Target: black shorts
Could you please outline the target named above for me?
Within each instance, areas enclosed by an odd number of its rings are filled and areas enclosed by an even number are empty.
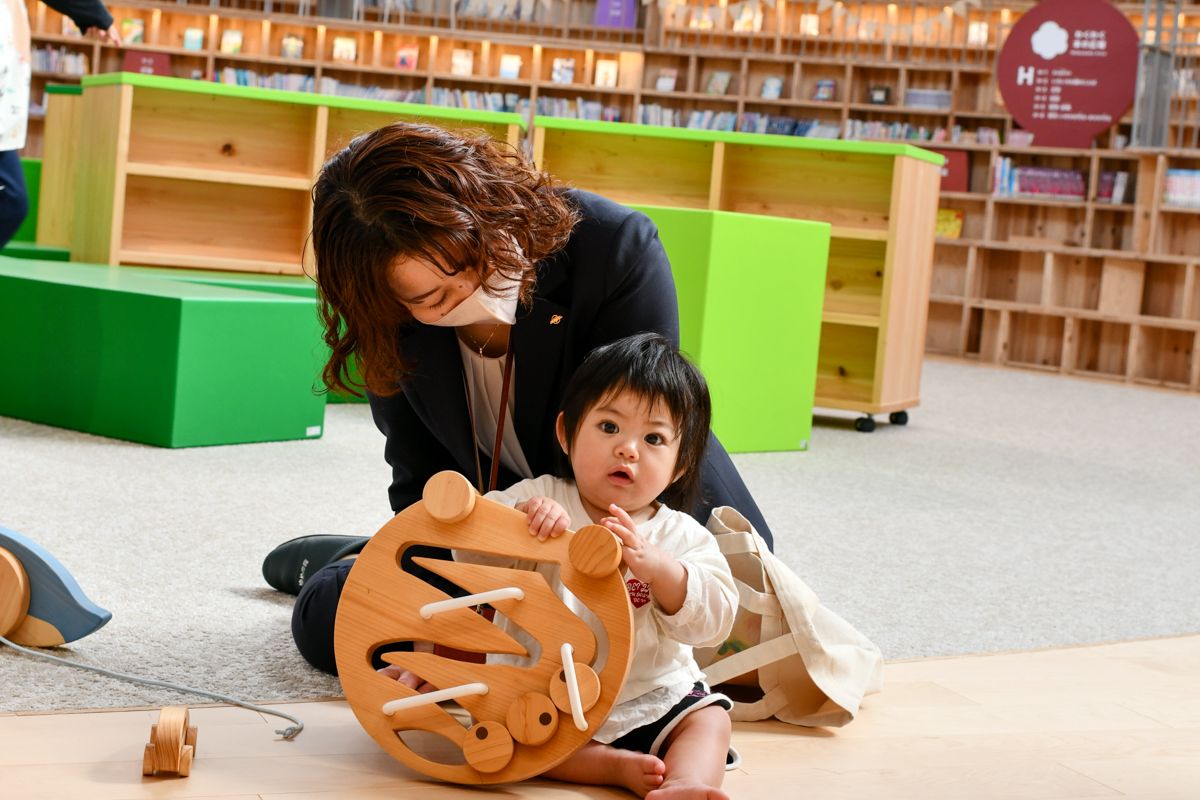
[[[640,752],[661,757],[664,743],[674,728],[689,714],[711,705],[716,705],[728,711],[732,710],[732,701],[722,693],[712,693],[703,682],[696,682],[692,690],[658,720],[630,731],[610,743],[612,747]],[[736,752],[731,747],[727,760],[727,769],[741,761]]]

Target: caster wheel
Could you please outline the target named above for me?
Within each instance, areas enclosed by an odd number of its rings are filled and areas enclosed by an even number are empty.
[[[855,420],[854,426],[857,431],[867,433],[872,432],[876,429],[876,424],[872,416],[866,416]]]
[[[903,410],[901,411],[893,412],[889,414],[889,421],[891,424],[900,426],[907,425],[908,421],[908,412]]]

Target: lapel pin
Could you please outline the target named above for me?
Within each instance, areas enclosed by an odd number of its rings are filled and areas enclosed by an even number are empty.
[[[554,314],[556,315],[552,315],[549,321],[549,324],[556,325],[560,323],[563,318],[563,315]]]

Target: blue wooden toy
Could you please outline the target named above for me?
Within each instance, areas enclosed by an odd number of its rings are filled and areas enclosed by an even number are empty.
[[[89,600],[66,568],[43,547],[19,533],[0,526],[0,635],[19,645],[34,647],[53,647],[82,638],[100,628],[110,620],[112,615]]]

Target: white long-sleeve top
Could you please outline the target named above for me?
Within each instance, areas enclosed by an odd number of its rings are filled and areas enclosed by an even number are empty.
[[[633,604],[633,651],[630,672],[607,721],[594,738],[606,744],[635,729],[659,719],[693,689],[695,682],[704,677],[692,654],[693,647],[714,646],[724,641],[732,627],[737,606],[737,593],[730,570],[712,534],[686,513],[662,506],[652,518],[636,526],[638,534],[682,562],[687,570],[687,589],[683,606],[673,615],[665,613],[652,599],[630,597]],[[591,523],[573,482],[547,475],[519,482],[506,490],[488,493],[487,498],[512,506],[535,496],[549,497],[562,505],[570,517],[573,530]],[[456,559],[541,571],[551,588],[573,611],[599,632],[599,621],[561,584],[558,565],[516,560],[506,562],[471,554],[455,552]],[[497,616],[507,633],[526,646],[532,644],[524,631]],[[607,651],[605,638],[600,634],[597,663],[602,663]],[[496,654],[488,660],[522,663],[521,659]],[[629,589],[636,594],[640,588],[634,583]],[[626,581],[637,580],[627,571]]]

